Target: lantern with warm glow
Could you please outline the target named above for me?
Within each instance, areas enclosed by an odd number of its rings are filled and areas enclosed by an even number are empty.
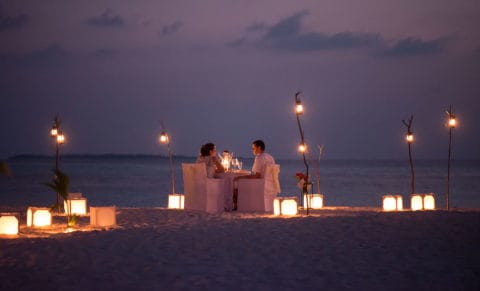
[[[274,215],[296,215],[298,212],[298,208],[297,197],[276,197],[274,200]]]
[[[0,234],[9,235],[17,235],[19,230],[19,223],[17,218],[13,215],[2,215],[0,218]]]
[[[64,201],[64,205],[65,213],[68,214],[68,210],[70,210],[70,215],[86,215],[87,213],[87,199],[85,198],[74,198]]]
[[[413,133],[407,133],[406,137],[406,141],[409,143],[412,143],[414,141],[414,137]]]
[[[102,227],[115,226],[116,224],[116,207],[114,206],[107,206],[105,207],[90,207],[90,225],[95,226]]]
[[[167,134],[163,131],[162,132],[159,139],[160,143],[164,144],[168,144],[169,142],[169,138]]]
[[[309,207],[313,209],[321,209],[323,206],[323,202],[324,196],[321,194],[304,194],[303,199],[303,207],[305,208]],[[308,201],[306,200],[309,199]]]
[[[170,194],[168,197],[168,208],[173,209],[184,209],[184,195],[182,194]]]
[[[403,199],[401,195],[385,195],[383,196],[382,197],[383,210],[385,211],[396,211],[403,210]]]
[[[302,104],[300,100],[298,99],[296,100],[295,111],[297,115],[302,115],[304,111],[303,105]]]
[[[52,222],[52,217],[49,209],[45,208],[29,207],[27,210],[27,226],[30,227],[34,226],[35,227],[49,226]]]
[[[425,210],[434,210],[435,208],[435,199],[433,193],[429,194],[425,194],[423,198],[423,206]]]
[[[411,197],[411,210],[415,211],[418,210],[434,210],[435,208],[435,201],[433,192],[428,194],[412,194]]]
[[[298,151],[303,154],[303,153],[307,152],[307,145],[303,143],[301,143],[298,147]]]

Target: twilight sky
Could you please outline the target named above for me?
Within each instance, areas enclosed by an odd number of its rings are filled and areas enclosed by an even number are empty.
[[[61,153],[89,153],[166,154],[166,148],[158,143],[162,120],[172,138],[172,149],[175,154],[196,155],[202,143],[215,142],[219,150],[228,149],[242,156],[250,156],[251,141],[263,138],[274,157],[295,157],[299,134],[293,109],[295,92],[301,91],[306,112],[301,118],[308,144],[313,148],[320,144],[325,144],[324,158],[408,158],[402,121],[414,115],[413,129],[417,139],[413,147],[414,158],[445,158],[448,150],[448,133],[445,110],[451,104],[459,120],[459,127],[453,131],[454,158],[480,159],[480,0],[404,0],[400,1],[378,0],[351,1],[225,0],[132,1],[0,0],[0,159],[17,154],[53,154],[54,148],[49,132],[54,115],[59,113],[67,140]]]

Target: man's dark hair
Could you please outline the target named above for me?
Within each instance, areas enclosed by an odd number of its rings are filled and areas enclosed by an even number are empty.
[[[208,143],[203,145],[202,145],[200,153],[201,153],[201,156],[205,157],[209,156],[211,151],[214,150],[215,146],[213,143]]]
[[[253,144],[257,147],[258,147],[263,151],[265,151],[265,143],[261,140],[256,140],[251,144]]]

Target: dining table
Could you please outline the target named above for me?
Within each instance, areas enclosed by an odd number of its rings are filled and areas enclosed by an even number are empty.
[[[246,170],[231,170],[221,173],[217,173],[215,174],[215,178],[222,179],[225,181],[222,191],[224,195],[224,207],[226,211],[231,211],[233,208],[233,202],[234,182],[234,178],[240,176],[244,176],[249,175],[252,173],[250,171]]]

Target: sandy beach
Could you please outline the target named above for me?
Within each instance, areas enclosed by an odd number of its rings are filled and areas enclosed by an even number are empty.
[[[74,233],[62,233],[65,217],[54,217],[54,226],[44,229],[26,228],[24,209],[1,207],[1,212],[19,211],[20,215],[20,234],[14,238],[4,236],[0,237],[0,277],[2,290],[30,290],[36,288],[55,290],[105,290],[114,288],[144,290],[395,290],[480,290],[480,280],[480,210],[467,210],[416,212],[409,211],[386,213],[374,208],[331,207],[288,218],[268,215],[231,212],[215,215],[198,212],[160,208],[117,208],[117,226],[109,229],[91,229],[88,217],[81,217]]]

